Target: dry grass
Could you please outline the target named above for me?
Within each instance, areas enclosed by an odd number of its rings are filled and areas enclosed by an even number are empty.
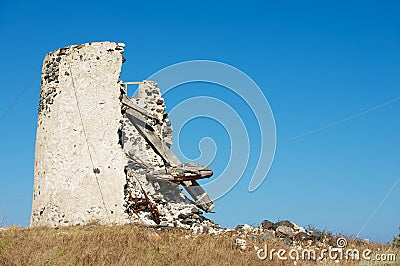
[[[64,227],[56,229],[46,228],[24,228],[12,227],[0,232],[0,265],[293,265],[293,261],[266,260],[262,261],[258,259],[253,245],[261,247],[262,245],[247,238],[248,247],[246,250],[242,250],[234,244],[235,237],[230,233],[220,236],[201,235],[186,237],[190,233],[184,230],[176,229],[169,229],[157,232],[160,237],[149,237],[149,233],[154,232],[154,229],[135,225],[117,226],[108,226],[90,225],[77,227]],[[368,248],[381,253],[389,248],[378,244],[369,244]],[[289,247],[279,241],[266,243],[276,249],[283,248],[289,250]],[[315,262],[298,261],[297,265],[315,265]],[[321,265],[338,265],[335,263],[317,263]],[[350,245],[358,245],[358,243],[349,241]],[[353,262],[346,265],[357,265]],[[359,246],[360,250],[366,246]],[[377,265],[375,264],[362,264],[366,265]],[[394,252],[399,253],[398,249]]]

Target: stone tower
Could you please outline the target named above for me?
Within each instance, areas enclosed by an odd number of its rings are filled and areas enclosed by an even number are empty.
[[[121,96],[120,73],[123,60],[124,43],[102,42],[65,47],[47,54],[43,62],[34,169],[34,189],[31,222],[31,226],[82,224],[96,220],[106,223],[123,223],[127,216],[123,208],[125,179],[124,168],[124,153],[119,144],[120,119],[122,119],[120,98]]]
[[[212,201],[196,181],[201,178],[209,178],[212,174],[212,170],[200,165],[180,162],[170,149],[172,141],[172,128],[160,90],[154,81],[132,82],[139,85],[137,97],[127,97],[127,83],[120,81],[120,72],[123,61],[124,43],[101,42],[77,45],[59,49],[46,55],[43,63],[36,144],[34,174],[34,187],[31,222],[31,226],[61,226],[86,224],[90,222],[98,222],[104,224],[138,222],[149,225],[171,226],[189,228],[202,231],[203,226],[208,228],[212,223],[204,217],[199,209],[209,212],[214,206]],[[182,192],[179,185],[186,189],[193,201],[186,197]]]

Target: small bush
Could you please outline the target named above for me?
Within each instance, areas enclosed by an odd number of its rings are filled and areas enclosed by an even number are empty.
[[[400,232],[398,236],[394,236],[393,242],[393,246],[397,248],[400,248]],[[399,228],[400,230],[400,227]]]

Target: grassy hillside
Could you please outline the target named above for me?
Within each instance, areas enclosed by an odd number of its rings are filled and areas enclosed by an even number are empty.
[[[235,242],[238,237],[236,232],[230,232],[223,235],[194,235],[188,231],[180,229],[173,229],[157,230],[136,225],[112,226],[89,225],[76,227],[65,227],[56,229],[48,228],[25,228],[11,227],[0,231],[0,265],[316,265],[339,265],[330,259],[320,263],[300,260],[294,264],[291,260],[283,261],[276,258],[272,260],[259,260],[254,246],[261,247],[267,244],[269,248],[277,249],[282,248],[289,250],[289,247],[279,240],[274,241],[270,240],[261,244],[253,237],[243,237],[246,241],[246,246],[239,247]],[[376,252],[397,253],[397,263],[385,263],[354,261],[340,261],[340,265],[400,265],[400,259],[399,250],[378,244],[363,244],[359,241],[348,239],[349,246],[356,247],[361,250],[367,248]]]

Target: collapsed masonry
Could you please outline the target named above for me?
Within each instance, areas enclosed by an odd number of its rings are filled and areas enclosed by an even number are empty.
[[[139,82],[137,97],[127,97],[127,84],[120,80],[121,67],[125,59],[122,55],[125,47],[124,43],[99,42],[71,46],[54,51],[46,55],[43,63],[35,156],[34,187],[31,222],[31,226],[54,226],[86,224],[92,222],[121,224],[135,222],[150,225],[171,226],[188,228],[201,232],[217,231],[219,227],[203,216],[201,209],[206,212],[211,211],[214,205],[209,197],[195,180],[208,177],[212,176],[212,170],[200,165],[180,162],[170,149],[172,142],[172,129],[160,91],[155,82],[149,81]],[[193,199],[187,198],[182,192],[179,185],[186,189]]]

